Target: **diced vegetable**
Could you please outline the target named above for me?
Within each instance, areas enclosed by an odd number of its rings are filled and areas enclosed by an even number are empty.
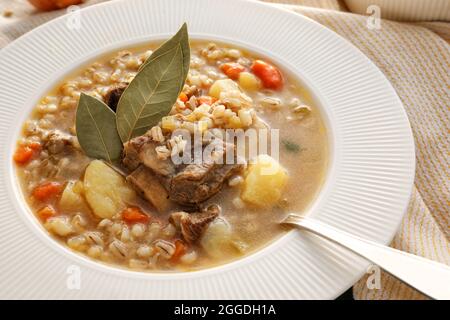
[[[110,218],[121,211],[126,207],[126,203],[133,202],[136,196],[134,190],[128,185],[123,177],[118,173],[103,162],[99,160],[93,160],[86,169],[84,180],[84,191],[85,197],[94,214],[101,218]]]
[[[15,152],[13,158],[16,163],[20,165],[23,165],[28,163],[32,158],[34,154],[34,152],[32,148],[28,146],[18,146],[18,147]]]
[[[259,81],[255,76],[255,75],[249,72],[241,72],[239,75],[239,84],[243,89],[254,91],[259,89],[260,85]]]
[[[267,207],[273,205],[280,199],[283,189],[287,183],[288,175],[286,170],[274,159],[268,155],[259,155],[255,160],[255,162],[250,164],[248,168],[244,183],[243,191],[241,195],[243,200],[260,207]]]
[[[179,258],[184,255],[186,251],[186,246],[182,240],[176,240],[175,243],[175,251],[170,260],[173,262],[178,262]]]
[[[256,76],[260,78],[265,88],[277,90],[281,89],[283,84],[283,80],[281,72],[274,66],[264,61],[260,60],[255,60],[252,65],[251,69]]]
[[[176,130],[179,126],[180,125],[180,121],[174,116],[164,116],[161,121],[161,125],[162,129],[170,131],[172,131]]]
[[[140,209],[141,208],[135,207],[128,207],[122,211],[122,218],[125,222],[129,224],[140,223],[148,223],[149,219],[151,218]]]
[[[82,194],[83,190],[83,183],[80,181],[75,182],[71,181],[66,186],[62,194],[61,198],[59,202],[59,208],[64,211],[78,211],[83,210],[88,208]]]
[[[242,109],[238,111],[238,115],[240,119],[241,124],[246,127],[251,125],[253,123],[253,119],[252,114],[249,110],[243,109]]]
[[[41,144],[38,142],[30,142],[27,146],[33,150],[36,151],[40,151],[41,149]]]
[[[228,119],[229,122],[228,125],[229,128],[236,129],[242,128],[242,124],[241,119],[237,116],[233,116]]]
[[[226,92],[240,90],[238,84],[232,80],[230,79],[221,79],[215,81],[210,88],[209,93],[209,95],[217,99],[219,99],[222,92]]]
[[[42,220],[45,221],[50,218],[56,215],[57,212],[56,211],[53,207],[49,206],[45,206],[44,208],[40,209],[37,213],[38,217]]]
[[[202,133],[206,131],[208,129],[210,121],[208,118],[200,120],[197,124],[197,128],[198,132]]]
[[[63,185],[57,182],[48,182],[38,186],[33,190],[32,194],[34,198],[40,201],[46,201],[57,196],[61,193]]]
[[[197,98],[197,101],[199,106],[203,104],[212,105],[218,99],[210,96],[201,96]]]
[[[187,102],[188,101],[188,97],[185,93],[181,92],[178,98],[183,102]]]
[[[205,231],[201,239],[201,244],[207,254],[213,257],[218,258],[224,255],[224,251],[228,251],[233,250],[231,242],[232,240],[232,231],[231,227],[226,220],[220,218],[216,218],[208,227]]]
[[[225,63],[220,66],[220,69],[231,79],[236,80],[239,78],[239,74],[244,71],[245,71],[245,67],[238,63],[234,62],[228,62],[230,63]]]

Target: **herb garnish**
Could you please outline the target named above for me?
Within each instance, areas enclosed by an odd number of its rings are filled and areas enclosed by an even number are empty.
[[[122,94],[118,103],[116,115],[104,102],[82,93],[79,101],[76,116],[76,129],[79,142],[82,148],[87,155],[93,158],[105,160],[110,163],[114,163],[120,159],[121,154],[124,143],[136,136],[144,134],[150,128],[158,124],[162,117],[168,114],[176,101],[184,85],[189,69],[190,55],[189,41],[186,22],[176,34],[157,49],[144,63],[135,77]]]
[[[77,137],[80,144],[85,153],[90,157],[98,159],[103,159],[110,163],[114,163],[120,158],[122,149],[122,144],[116,129],[116,120],[115,113],[103,102],[91,96],[82,93],[78,105],[76,116],[76,125]]]
[[[301,151],[301,149],[300,145],[296,143],[289,140],[282,140],[282,143],[286,150],[293,153],[297,153]]]
[[[124,143],[132,138],[143,134],[149,129],[158,123],[162,117],[169,113],[184,85],[189,66],[190,56],[187,28],[185,23],[175,36],[165,43],[150,56],[141,69],[125,90],[119,101],[117,109],[117,128],[122,141]]]

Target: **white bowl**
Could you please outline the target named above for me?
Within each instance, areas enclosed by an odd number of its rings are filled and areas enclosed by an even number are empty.
[[[326,182],[307,214],[345,231],[386,244],[393,238],[407,205],[414,177],[414,145],[407,117],[395,92],[383,75],[363,54],[337,35],[305,17],[253,1],[169,0],[127,0],[101,4],[81,10],[82,28],[75,31],[66,27],[69,17],[62,17],[42,26],[22,37],[0,52],[0,80],[2,84],[0,106],[1,181],[0,186],[0,261],[0,298],[62,298],[213,299],[325,299],[334,298],[351,286],[365,273],[368,263],[345,250],[306,232],[293,231],[252,255],[228,264],[204,270],[186,273],[144,273],[115,268],[92,261],[67,249],[49,237],[31,213],[23,199],[15,176],[12,155],[21,124],[40,97],[60,79],[84,63],[105,52],[145,41],[167,38],[186,20],[192,38],[213,39],[235,44],[270,57],[298,76],[312,91],[322,111],[328,127],[331,153],[330,166]],[[81,281],[80,289],[76,287],[78,276]]]

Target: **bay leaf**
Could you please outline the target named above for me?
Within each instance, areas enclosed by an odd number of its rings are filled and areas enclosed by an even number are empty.
[[[149,63],[150,63],[158,57],[164,54],[169,51],[180,43],[183,56],[183,65],[184,79],[186,78],[189,70],[190,60],[190,49],[189,45],[188,36],[187,24],[185,22],[177,33],[170,39],[163,43],[160,47],[155,50],[152,54],[144,63],[141,68],[145,67]],[[181,90],[184,84],[184,80],[181,86]]]
[[[90,157],[97,159],[103,159],[110,163],[115,163],[120,159],[123,146],[116,128],[116,117],[114,112],[103,102],[89,95],[82,93],[79,100],[76,115],[76,131],[78,140],[84,152]]]
[[[150,56],[138,73],[125,90],[118,103],[116,120],[118,133],[123,143],[136,136],[144,134],[150,128],[158,124],[162,117],[169,113],[184,85],[189,68],[190,56],[189,42],[186,25],[184,24],[174,37],[165,43]]]

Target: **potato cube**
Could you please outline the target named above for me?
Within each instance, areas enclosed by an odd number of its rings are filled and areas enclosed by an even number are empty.
[[[239,85],[243,88],[250,91],[254,91],[259,89],[260,85],[259,81],[256,77],[256,76],[251,73],[247,72],[241,72],[239,76]]]
[[[241,196],[243,200],[259,207],[269,207],[275,204],[281,197],[283,190],[286,185],[288,177],[287,171],[274,159],[268,155],[258,155],[254,162],[249,165],[247,171],[243,186],[243,190]]]
[[[94,214],[101,218],[110,218],[124,209],[127,203],[133,203],[136,196],[134,190],[128,185],[123,177],[113,169],[100,160],[93,160],[86,169],[84,180],[84,189],[86,199]]]
[[[180,127],[180,121],[173,116],[165,116],[167,117],[163,117],[161,121],[161,126],[163,130],[173,131]]]
[[[226,92],[240,90],[240,89],[237,83],[230,79],[222,79],[220,80],[216,80],[211,86],[209,91],[209,95],[215,98],[219,99],[222,92]]]
[[[83,185],[82,181],[70,181],[66,186],[62,194],[59,204],[61,210],[66,211],[82,211],[88,207],[82,195]]]

